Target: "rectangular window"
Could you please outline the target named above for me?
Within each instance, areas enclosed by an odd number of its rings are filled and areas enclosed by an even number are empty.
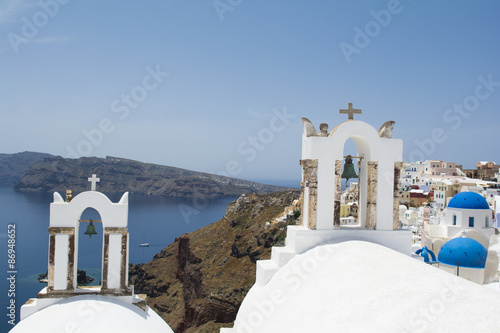
[[[488,228],[489,226],[489,220],[487,216],[485,218],[485,227]]]
[[[469,217],[469,227],[474,227],[474,217]]]
[[[455,215],[453,215],[453,225],[456,225],[457,220],[457,216]]]

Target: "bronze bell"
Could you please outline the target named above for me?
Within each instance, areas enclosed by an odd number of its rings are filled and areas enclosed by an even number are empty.
[[[95,225],[94,227],[92,219],[90,219],[90,223],[87,227],[87,229],[84,234],[88,234],[89,236],[90,239],[92,237],[90,236],[97,234],[96,230],[95,229]]]
[[[358,178],[358,176],[355,171],[354,165],[352,162],[351,154],[346,157],[346,161],[344,165],[344,170],[343,170],[341,178],[345,178],[346,180],[346,185],[350,178]]]

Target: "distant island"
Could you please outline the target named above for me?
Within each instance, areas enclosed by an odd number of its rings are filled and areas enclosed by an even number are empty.
[[[171,197],[190,198],[200,197],[207,198],[218,198],[234,196],[249,193],[265,194],[289,189],[285,187],[269,185],[230,177],[194,171],[173,167],[141,162],[128,159],[108,156],[104,158],[90,157],[83,157],[76,159],[70,159],[43,153],[25,152],[13,154],[0,154],[0,183],[13,185],[16,190],[27,192],[63,192],[67,189],[72,189],[76,193],[89,190],[88,177],[95,173],[100,179],[98,190],[104,193],[128,192],[149,195],[158,195]]]

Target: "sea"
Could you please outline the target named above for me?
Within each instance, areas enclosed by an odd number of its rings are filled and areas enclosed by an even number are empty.
[[[47,272],[48,260],[48,233],[50,204],[53,200],[53,193],[25,193],[16,191],[9,185],[0,185],[0,249],[1,253],[0,268],[2,276],[0,287],[0,305],[3,310],[0,322],[0,332],[7,332],[19,321],[20,307],[30,298],[34,298],[46,284],[38,281],[38,274]],[[221,219],[224,215],[228,204],[237,197],[218,199],[184,199],[142,195],[132,193],[129,197],[129,262],[135,264],[149,262],[158,253],[182,234],[191,232]],[[89,223],[81,222],[79,234],[79,246],[78,269],[82,269],[95,280],[89,285],[100,285],[100,269],[102,261],[102,223],[94,223],[97,235],[90,237],[84,233]],[[100,220],[99,214],[91,208],[84,211],[81,220]],[[121,194],[108,196],[114,202],[119,201]],[[149,243],[149,247],[140,247],[144,243]],[[11,304],[15,305],[15,310],[10,310]],[[13,312],[15,318],[11,322]]]

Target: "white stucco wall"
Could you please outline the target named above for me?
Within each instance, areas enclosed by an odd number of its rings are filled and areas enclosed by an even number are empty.
[[[460,267],[459,270],[459,276],[467,280],[474,282],[478,284],[483,284],[484,278],[484,269],[471,268],[465,267]],[[456,266],[452,266],[440,263],[439,268],[451,274],[456,275],[457,275],[457,268]]]
[[[54,290],[63,290],[67,288],[68,261],[68,244],[69,246],[68,234],[60,234],[55,236],[55,245],[54,268]]]
[[[500,228],[500,196],[496,196],[495,199],[495,224],[494,226],[498,228],[499,226]]]
[[[473,228],[478,230],[492,227],[492,216],[491,209],[461,209],[457,208],[447,207],[446,214],[445,222],[447,226],[453,226],[453,216],[457,215],[456,216],[456,227],[459,227],[463,229],[469,229],[469,217],[474,217],[474,226]],[[488,220],[488,226],[485,225],[487,218]]]
[[[303,212],[301,213],[303,224],[301,225],[306,226],[308,225],[309,209],[309,188],[305,186],[304,191],[303,203],[302,208],[303,206]]]
[[[67,203],[62,198],[56,191],[54,194],[54,202],[50,204],[50,227],[78,227],[78,221],[81,215],[86,208],[93,208],[98,211],[103,222],[103,228],[108,227],[127,227],[128,223],[128,191],[124,194],[118,203],[111,202],[103,193],[95,191],[87,191],[75,196],[71,202]]]
[[[437,207],[443,209],[446,205],[446,200],[445,191],[440,191],[436,190],[435,192],[434,190],[434,200],[439,206]]]
[[[109,247],[108,270],[108,288],[112,289],[120,287],[120,274],[121,252],[121,245],[122,235],[118,234],[111,234],[109,237]]]

